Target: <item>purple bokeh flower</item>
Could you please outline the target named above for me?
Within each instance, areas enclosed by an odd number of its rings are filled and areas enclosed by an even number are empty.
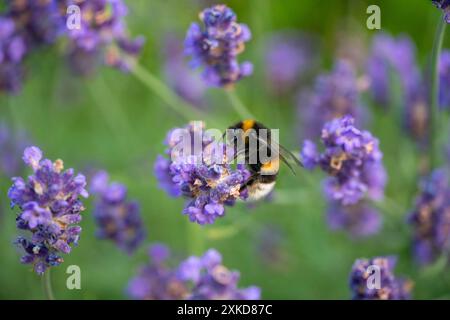
[[[312,139],[320,135],[320,131],[325,123],[334,119],[347,115],[353,116],[358,124],[362,123],[365,117],[361,106],[355,71],[351,64],[343,60],[337,62],[332,72],[326,75],[320,75],[316,80],[313,92],[304,91],[300,93],[298,103],[298,108],[303,130],[301,133],[302,138]]]
[[[432,263],[442,254],[448,254],[450,247],[450,190],[449,179],[447,171],[443,169],[438,169],[432,172],[430,176],[422,181],[420,194],[416,200],[415,208],[409,216],[409,223],[413,226],[414,230],[413,248],[416,261],[422,265]]]
[[[125,72],[129,71],[132,66],[129,62],[134,60],[140,53],[144,43],[144,37],[139,37],[132,39],[128,36],[126,27],[125,18],[128,10],[123,0],[97,0],[93,1],[83,0],[68,0],[68,5],[74,4],[79,6],[82,13],[81,20],[81,27],[68,31],[69,44],[68,53],[69,58],[74,71],[83,75],[92,73],[97,65],[101,63],[117,68]]]
[[[450,50],[444,50],[441,54],[440,58],[439,71],[440,83],[439,102],[441,107],[448,109],[450,108],[450,90],[449,92],[450,84]]]
[[[432,3],[438,8],[442,10],[444,14],[444,18],[447,23],[450,23],[450,0],[432,0]]]
[[[366,69],[374,99],[379,104],[387,108],[394,102],[391,93],[391,89],[394,85],[393,79],[397,78],[402,90],[403,116],[403,124],[405,129],[412,137],[420,142],[425,142],[428,130],[428,119],[429,115],[427,97],[427,87],[424,78],[419,70],[416,57],[415,46],[410,37],[406,36],[400,36],[395,38],[386,33],[382,33],[374,36],[371,52],[367,64]]]
[[[178,267],[172,268],[169,266],[170,252],[168,248],[161,244],[157,244],[150,247],[149,254],[151,258],[150,263],[141,268],[137,275],[129,282],[127,290],[129,297],[136,299],[167,300],[193,299],[212,300],[256,300],[260,298],[260,289],[254,286],[242,289],[238,289],[239,273],[235,271],[231,271],[222,265],[222,258],[219,252],[213,249],[208,250],[204,255],[200,257],[192,256],[181,262]]]
[[[5,122],[0,122],[0,151],[1,149],[0,158],[0,175],[4,175],[10,177],[17,175],[19,175],[23,167],[21,159],[21,155],[26,146],[29,145],[29,142],[24,131],[19,130],[15,131],[10,128]]]
[[[269,40],[266,46],[265,53],[266,77],[269,88],[274,94],[283,94],[295,88],[301,78],[305,78],[305,73],[309,73],[316,65],[318,60],[317,51],[313,40],[303,35],[290,32],[281,32],[272,36]]]
[[[361,201],[357,204],[344,206],[337,202],[330,202],[327,213],[327,221],[331,230],[347,230],[352,236],[356,237],[369,236],[377,233],[380,229],[382,220],[379,212],[363,201]]]
[[[17,238],[16,243],[23,247],[25,254],[21,259],[21,263],[33,264],[35,272],[42,275],[47,268],[59,265],[63,262],[60,253],[70,253],[72,244],[77,244],[81,231],[81,227],[77,225],[81,220],[81,213],[84,209],[83,203],[80,201],[80,197],[88,198],[85,178],[82,174],[75,175],[73,169],[64,170],[62,159],[52,163],[49,159],[42,159],[43,155],[40,149],[36,147],[25,148],[23,159],[26,164],[33,169],[33,174],[26,180],[20,177],[13,178],[13,184],[8,193],[12,208],[16,206],[21,210],[16,219],[17,229],[31,232],[31,237],[27,238],[21,236]]]
[[[168,147],[166,154],[170,156],[170,160],[160,156],[156,160],[154,171],[160,186],[172,196],[185,196],[188,200],[183,213],[189,216],[190,221],[200,224],[212,224],[218,218],[225,215],[225,206],[233,205],[238,198],[245,198],[246,194],[240,190],[251,174],[243,165],[238,165],[235,170],[227,163],[232,159],[232,155],[228,154],[230,150],[223,144],[215,141],[203,132],[204,127],[203,123],[193,122],[186,127],[174,129],[170,131],[165,142]],[[189,154],[180,154],[182,145],[186,151],[186,143],[190,146],[194,147]],[[198,145],[197,151],[194,145]]]
[[[236,15],[231,9],[224,5],[215,5],[200,12],[200,19],[203,25],[196,23],[192,23],[187,33],[185,40],[185,54],[192,57],[191,64],[193,68],[203,67],[203,71],[202,75],[206,83],[211,86],[226,87],[232,85],[242,78],[250,75],[253,68],[251,62],[238,63],[237,56],[245,50],[245,42],[250,41],[251,35],[249,28],[244,24],[237,23]]]
[[[133,201],[127,201],[127,189],[124,185],[114,182],[109,184],[109,175],[104,171],[100,171],[93,176],[91,183],[91,193],[96,195],[95,208],[93,213],[97,227],[97,236],[102,239],[108,239],[114,242],[121,249],[130,254],[134,252],[140,245],[146,237],[146,233],[140,213],[140,207],[138,203]]]
[[[0,16],[0,92],[16,93],[21,89],[23,74],[23,68],[22,63],[28,49],[25,40],[18,30],[15,22],[12,18],[4,16]]]
[[[66,0],[7,0],[7,15],[11,17],[20,26],[21,32],[29,48],[43,45],[52,44],[66,31]]]
[[[329,175],[324,184],[324,192],[330,206],[328,217],[330,226],[334,229],[343,228],[349,231],[354,235],[370,235],[379,229],[380,221],[377,211],[370,208],[363,202],[368,199],[377,201],[383,199],[387,176],[382,161],[382,154],[379,148],[379,141],[367,131],[361,131],[354,126],[354,120],[350,115],[345,117],[333,120],[324,125],[321,138],[326,149],[320,154],[314,142],[305,140],[301,154],[306,168],[311,170],[318,166]]]
[[[416,83],[419,76],[419,72],[416,65],[416,61],[414,44],[408,36],[401,36],[395,38],[386,33],[380,33],[373,37],[371,51],[367,63],[366,70],[373,96],[375,101],[386,108],[392,103],[391,91],[392,85],[392,74],[397,75],[403,86],[404,90],[408,89],[408,83]]]
[[[199,74],[195,72],[187,66],[184,60],[185,58],[183,51],[183,43],[176,37],[172,35],[168,35],[166,38],[164,52],[165,60],[164,69],[166,78],[169,84],[179,96],[188,102],[196,106],[203,106],[204,102],[206,87]]]
[[[396,257],[392,256],[386,257],[377,257],[370,259],[357,259],[353,265],[350,276],[349,282],[353,300],[407,300],[411,299],[412,282],[401,278],[397,278],[394,274],[394,270],[396,263]],[[376,276],[379,271],[379,287],[377,289]]]

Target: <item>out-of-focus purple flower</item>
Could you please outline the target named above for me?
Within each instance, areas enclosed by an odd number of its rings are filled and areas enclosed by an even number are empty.
[[[63,35],[66,29],[66,18],[65,14],[66,8],[65,4],[66,0],[7,0],[7,13],[21,27],[21,32],[29,47],[41,46],[42,45],[54,43],[59,36]]]
[[[132,278],[129,283],[127,289],[127,293],[132,299],[147,300],[177,300],[186,299],[190,293],[187,285],[185,282],[178,278],[176,270],[174,270],[167,264],[170,257],[170,251],[167,246],[158,243],[151,246],[149,250],[149,254],[151,261],[146,265],[140,268],[136,277]]]
[[[303,131],[301,134],[303,138],[312,139],[316,137],[320,134],[320,130],[326,122],[347,115],[354,116],[359,125],[364,119],[363,110],[360,103],[360,97],[358,89],[356,75],[352,65],[343,60],[337,62],[333,70],[330,74],[319,76],[316,80],[313,92],[303,92],[299,95],[298,106],[299,114],[302,124]]]
[[[413,246],[415,257],[418,263],[423,264],[428,264],[433,262],[442,254],[448,254],[450,247],[450,190],[448,173],[443,169],[437,169],[426,179],[422,182],[420,194],[416,200],[415,208],[409,216],[409,221],[414,229],[414,235]]]
[[[230,150],[223,144],[215,141],[203,132],[204,123],[192,122],[187,127],[174,129],[170,131],[166,140],[167,149],[166,154],[172,159],[168,160],[163,157],[158,157],[154,167],[154,171],[161,187],[172,196],[184,195],[188,200],[183,213],[189,216],[190,221],[200,224],[212,224],[218,218],[225,215],[225,206],[233,205],[238,198],[245,198],[245,193],[240,190],[251,174],[240,164],[235,170],[228,164],[233,155],[227,154]],[[186,151],[188,146],[193,147],[188,154],[179,154]],[[199,146],[196,151],[195,145]]]
[[[25,40],[18,30],[15,22],[12,18],[5,16],[0,16],[0,92],[17,93],[20,89],[22,84],[23,72],[22,62],[27,52],[27,48]]]
[[[208,250],[202,257],[192,256],[181,262],[178,267],[172,268],[167,264],[170,257],[170,253],[167,247],[160,244],[151,247],[149,253],[151,260],[149,264],[141,268],[137,276],[130,281],[128,287],[127,291],[130,297],[135,299],[170,300],[191,299],[214,300],[256,300],[260,298],[260,289],[256,287],[251,287],[240,289],[237,286],[239,278],[239,273],[235,271],[231,271],[222,265],[222,258],[219,252],[213,249]]]
[[[315,66],[318,58],[315,54],[314,45],[313,41],[305,36],[288,32],[278,33],[270,38],[267,44],[265,52],[266,77],[269,88],[275,94],[283,94],[293,89],[298,84],[299,80]]]
[[[438,8],[442,10],[444,14],[444,18],[447,23],[450,23],[450,0],[432,0],[433,4]]]
[[[379,212],[361,200],[358,204],[344,206],[336,202],[331,202],[327,212],[327,218],[328,224],[332,230],[347,230],[352,236],[357,237],[367,236],[375,234],[380,230],[381,224],[381,218]]]
[[[69,57],[74,71],[81,74],[91,74],[99,62],[119,69],[126,72],[132,67],[129,62],[136,58],[140,54],[144,41],[143,37],[132,39],[128,36],[126,27],[125,18],[127,14],[127,8],[125,4],[122,0],[97,0],[93,1],[83,0],[68,0],[68,5],[73,4],[79,6],[82,13],[81,18],[81,25],[79,29],[68,30],[69,44]]]
[[[441,53],[440,60],[439,69],[440,85],[439,100],[441,108],[450,108],[450,94],[449,90],[450,86],[450,50],[446,50]]]
[[[25,148],[29,144],[28,140],[24,131],[14,131],[8,126],[4,122],[0,122],[0,151],[1,149],[0,158],[0,175],[4,175],[10,177],[18,175],[23,167],[21,161],[21,154]]]
[[[237,23],[236,15],[231,9],[224,5],[215,5],[200,12],[200,19],[203,24],[202,26],[197,23],[192,23],[187,33],[185,40],[185,54],[192,57],[191,66],[194,68],[203,67],[203,77],[207,85],[224,87],[232,85],[244,77],[249,76],[252,72],[253,67],[250,62],[238,63],[237,56],[245,50],[245,42],[250,41],[251,35],[249,28],[244,24]]]
[[[325,182],[325,192],[329,200],[338,201],[343,205],[349,205],[356,204],[366,195],[372,199],[378,200],[383,197],[386,180],[386,173],[382,164],[382,154],[379,148],[379,140],[372,136],[370,132],[357,129],[354,124],[354,119],[350,115],[345,117],[333,120],[324,125],[321,138],[325,148],[324,153],[318,154],[314,144],[310,141],[305,141],[302,156],[303,161],[308,164],[309,169],[320,166],[322,170],[329,174],[330,178]]]
[[[95,209],[93,214],[97,225],[97,236],[102,239],[107,239],[111,240],[120,248],[130,254],[134,252],[144,240],[146,235],[140,213],[140,207],[138,203],[133,201],[127,201],[127,189],[124,185],[117,183],[109,183],[109,175],[104,171],[100,171],[93,176],[91,184],[91,193],[96,195]]]
[[[270,225],[266,225],[261,231],[258,236],[257,247],[256,247],[258,255],[263,262],[265,266],[280,270],[284,270],[288,263],[289,256],[284,247],[285,238],[285,234],[280,228]]]
[[[426,141],[429,115],[427,97],[427,88],[416,61],[415,45],[408,36],[402,36],[395,38],[386,33],[382,33],[374,36],[371,52],[367,64],[366,69],[372,91],[375,101],[386,108],[392,103],[391,89],[393,85],[392,74],[397,77],[401,85],[403,98],[403,123],[406,130],[413,138],[421,142]]]
[[[167,80],[169,84],[179,96],[192,104],[196,106],[203,106],[206,87],[199,74],[195,72],[185,64],[184,58],[182,41],[172,35],[168,35],[166,39],[164,51],[165,61],[164,69]]]
[[[419,76],[419,72],[417,68],[414,45],[410,38],[406,36],[402,36],[395,38],[386,33],[381,33],[374,36],[370,55],[367,62],[366,70],[374,98],[379,104],[387,108],[392,101],[391,93],[392,81],[392,73],[397,75],[403,87],[404,91],[410,91],[412,87],[418,82]]]
[[[394,270],[396,263],[396,256],[390,256],[386,257],[377,257],[370,259],[357,259],[353,265],[350,276],[349,282],[353,300],[407,300],[411,299],[411,292],[413,285],[411,281],[396,277],[394,274]],[[377,281],[377,275],[379,275],[379,284]],[[380,286],[377,288],[377,284]]]
[[[16,219],[18,229],[31,232],[31,238],[19,237],[15,242],[23,247],[25,254],[21,259],[21,263],[33,264],[35,272],[42,275],[47,268],[59,265],[63,262],[60,253],[70,253],[72,244],[77,244],[81,231],[81,227],[77,225],[81,220],[81,212],[85,209],[79,197],[87,198],[86,183],[85,177],[81,174],[75,175],[73,169],[64,170],[62,159],[52,163],[49,159],[43,159],[43,155],[40,149],[36,147],[25,148],[23,159],[26,164],[33,169],[33,174],[26,180],[20,177],[13,178],[13,184],[8,193],[12,207],[16,206],[21,210]]]

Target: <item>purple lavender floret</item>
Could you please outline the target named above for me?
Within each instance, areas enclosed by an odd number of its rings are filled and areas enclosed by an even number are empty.
[[[411,292],[413,285],[411,281],[401,278],[397,278],[394,274],[394,270],[396,263],[396,256],[389,256],[387,257],[377,257],[369,259],[357,259],[353,265],[350,276],[349,283],[353,300],[407,300],[411,299]],[[375,279],[377,270],[379,272],[380,278],[379,289],[376,288],[376,283]]]
[[[20,34],[15,21],[11,18],[6,16],[0,16],[0,92],[16,93],[21,89],[23,77],[23,65],[22,67],[23,60],[28,50],[25,40],[21,34]]]
[[[217,218],[224,216],[225,212],[225,206],[232,206],[239,197],[245,199],[245,193],[240,190],[251,174],[243,165],[239,165],[234,170],[229,163],[232,158],[230,151],[224,144],[215,141],[203,132],[204,123],[193,122],[184,128],[178,128],[170,131],[166,140],[167,149],[166,154],[170,156],[170,160],[159,156],[155,164],[154,171],[161,187],[171,195],[176,197],[182,195],[188,199],[183,213],[187,215],[191,221],[202,225],[214,223]],[[192,150],[191,154],[183,155],[179,153],[179,148],[182,144],[183,136],[188,138],[193,147],[195,140],[199,142],[199,150]]]
[[[450,94],[449,90],[450,86],[450,50],[444,50],[441,54],[440,59],[439,70],[440,84],[439,101],[441,108],[450,109]]]
[[[450,0],[432,0],[432,3],[438,8],[442,10],[444,14],[444,18],[447,23],[450,23]]]
[[[408,219],[414,230],[413,247],[415,258],[418,263],[424,265],[432,263],[443,254],[448,254],[450,247],[450,189],[448,173],[445,169],[437,169],[427,178],[422,181],[420,194],[416,200],[415,208],[410,215]]]
[[[346,116],[326,123],[323,128],[321,139],[325,147],[324,153],[319,154],[313,141],[305,140],[302,152],[302,158],[307,169],[312,169],[318,166],[331,176],[325,181],[325,192],[329,200],[339,202],[343,205],[349,205],[356,204],[365,196],[375,200],[379,200],[383,197],[386,180],[386,173],[382,164],[382,154],[379,148],[379,140],[372,136],[370,132],[357,129],[354,125],[354,118],[350,116]]]
[[[82,13],[81,20],[81,28],[68,31],[69,43],[69,56],[73,69],[80,74],[89,74],[93,72],[97,64],[102,63],[119,69],[124,72],[128,72],[132,66],[130,62],[137,58],[140,53],[144,43],[144,37],[139,37],[132,39],[128,36],[125,21],[125,17],[127,14],[127,8],[125,4],[122,0],[68,0],[68,5],[74,4],[79,6]]]
[[[16,241],[24,250],[25,254],[21,259],[21,263],[33,264],[35,272],[42,275],[47,268],[60,265],[63,261],[61,253],[68,254],[71,250],[71,244],[77,244],[81,231],[81,227],[77,225],[82,219],[80,213],[85,209],[79,197],[87,198],[86,183],[85,177],[81,174],[75,175],[73,168],[64,171],[62,159],[52,163],[49,159],[43,159],[42,151],[36,147],[27,147],[24,152],[23,161],[33,170],[33,174],[26,180],[20,177],[13,178],[13,184],[8,193],[11,203],[11,208],[16,206],[21,210],[16,219],[17,229],[31,232],[31,238],[18,237]]]
[[[231,9],[224,5],[215,5],[200,12],[200,19],[203,25],[196,23],[192,23],[187,33],[185,40],[185,54],[192,57],[191,66],[195,68],[203,67],[203,77],[206,83],[211,86],[227,87],[232,85],[244,77],[248,76],[252,73],[253,65],[249,62],[245,62],[241,64],[237,61],[237,56],[245,50],[245,43],[251,39],[251,34],[247,25],[238,23],[236,15]]]
[[[26,146],[29,145],[28,140],[24,131],[18,130],[14,131],[4,122],[0,122],[0,151],[1,149],[0,158],[0,175],[4,175],[10,177],[17,175],[22,171],[23,167],[21,160],[21,155]]]
[[[320,134],[320,130],[326,122],[347,115],[354,116],[358,124],[364,121],[364,116],[360,100],[355,70],[351,64],[343,60],[336,62],[333,70],[330,74],[320,75],[316,80],[314,88],[312,92],[304,91],[299,95],[298,106],[299,113],[302,123],[303,131],[300,136],[309,139],[315,138]]]
[[[91,184],[91,193],[96,196],[94,211],[93,213],[97,227],[96,235],[101,239],[108,239],[112,241],[121,249],[130,254],[132,254],[142,243],[146,236],[146,232],[143,223],[140,212],[140,206],[136,201],[127,201],[127,188],[123,185],[119,183],[109,183],[109,175],[104,171],[100,171],[93,176]]]
[[[167,300],[195,299],[210,300],[256,300],[260,298],[260,289],[254,286],[242,289],[238,288],[239,273],[235,271],[231,271],[222,265],[222,258],[219,252],[213,249],[208,250],[204,255],[200,257],[192,256],[181,262],[178,267],[173,268],[169,267],[170,251],[166,246],[161,244],[152,245],[149,251],[151,262],[147,265],[141,268],[137,276],[130,281],[127,290],[129,297],[136,299]]]

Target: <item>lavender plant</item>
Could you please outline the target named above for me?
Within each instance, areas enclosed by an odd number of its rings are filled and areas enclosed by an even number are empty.
[[[36,147],[29,147],[24,150],[23,160],[34,172],[27,180],[20,177],[13,178],[13,184],[8,193],[12,207],[19,207],[19,212],[16,219],[17,228],[26,235],[17,237],[16,243],[22,247],[25,253],[20,260],[25,264],[32,264],[37,274],[42,274],[49,268],[60,265],[63,261],[61,253],[67,254],[71,252],[71,245],[77,245],[81,231],[81,227],[77,225],[82,219],[81,212],[85,209],[80,199],[88,197],[85,177],[81,174],[75,175],[73,169],[64,170],[63,161],[59,159],[52,163],[49,159],[43,159],[42,151]]]

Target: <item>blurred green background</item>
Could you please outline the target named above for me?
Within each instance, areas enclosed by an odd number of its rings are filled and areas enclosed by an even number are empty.
[[[383,210],[384,225],[382,231],[376,236],[361,240],[350,239],[344,232],[329,232],[325,219],[325,204],[321,191],[322,174],[302,172],[295,177],[286,170],[281,171],[276,190],[285,190],[281,202],[267,202],[250,209],[242,203],[227,209],[227,214],[213,225],[201,227],[190,223],[181,213],[184,200],[170,198],[157,186],[152,167],[156,155],[164,150],[163,140],[168,130],[187,123],[134,77],[104,67],[94,76],[88,79],[77,78],[71,75],[63,59],[56,58],[58,48],[33,55],[27,62],[29,73],[22,93],[14,97],[0,96],[0,119],[29,131],[31,139],[51,159],[62,158],[67,166],[80,171],[90,167],[108,169],[113,179],[128,185],[130,197],[140,201],[148,234],[147,243],[158,241],[165,243],[182,256],[201,253],[199,249],[216,248],[224,255],[224,265],[241,272],[241,287],[253,284],[262,287],[262,297],[266,299],[349,299],[348,276],[355,258],[392,254],[400,256],[396,273],[410,277],[415,283],[413,298],[450,298],[450,275],[437,264],[423,271],[413,263],[411,253],[411,230],[405,222],[406,214],[411,207],[417,190],[418,152],[413,142],[405,136],[395,112],[384,113],[367,103],[373,115],[369,129],[379,138],[389,176],[386,196],[399,204]],[[370,38],[377,32],[366,29],[366,9],[369,4],[378,4],[381,8],[382,30],[395,34],[405,33],[412,37],[418,48],[419,61],[424,65],[430,54],[439,12],[427,1],[416,0],[376,1],[351,0],[319,1],[314,0],[290,1],[261,0],[241,1],[224,1],[237,13],[239,21],[249,24],[253,36],[240,60],[251,60],[254,64],[254,75],[236,85],[239,96],[256,116],[270,127],[279,128],[283,145],[297,151],[301,145],[295,133],[297,129],[295,96],[279,98],[269,95],[265,89],[264,45],[270,33],[287,29],[294,29],[313,34],[319,39],[322,57],[319,72],[330,68],[341,44],[351,38],[359,39],[363,47],[345,46],[358,52],[370,46]],[[91,198],[82,220],[83,233],[79,244],[52,273],[56,297],[68,299],[126,299],[124,289],[139,266],[147,261],[147,245],[143,245],[134,256],[128,256],[117,249],[113,243],[95,239]],[[217,3],[212,1],[176,0],[127,0],[130,11],[127,21],[132,35],[142,34],[148,39],[139,63],[163,80],[163,44],[168,31],[183,37],[191,21],[197,21],[198,12],[208,5]],[[16,235],[14,212],[10,210],[6,193],[10,184],[9,177],[1,177],[0,184],[2,213],[0,220],[0,299],[42,299],[43,295],[39,278],[30,268],[19,263],[19,251],[11,244]],[[221,89],[210,89],[207,94],[208,104],[205,112],[225,125],[239,120]],[[72,264],[80,265],[82,274],[82,290],[71,290],[65,288],[66,267]],[[277,229],[281,239],[271,248],[260,241],[267,227]],[[276,250],[273,261],[263,258],[260,251]]]

